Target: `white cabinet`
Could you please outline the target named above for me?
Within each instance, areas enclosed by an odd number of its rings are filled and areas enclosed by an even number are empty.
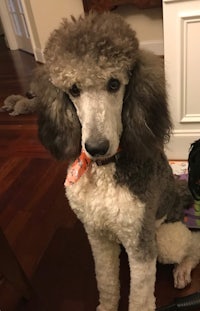
[[[163,12],[164,34],[164,47],[165,69],[168,88],[168,94],[171,113],[173,118],[174,126],[173,134],[170,142],[166,149],[168,157],[171,159],[187,159],[190,145],[193,141],[200,138],[200,0],[179,1],[177,0],[163,0]]]

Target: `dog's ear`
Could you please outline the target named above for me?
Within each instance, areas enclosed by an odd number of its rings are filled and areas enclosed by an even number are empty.
[[[131,74],[130,80],[125,93],[122,117],[123,125],[123,131],[121,141],[121,146],[123,150],[127,150],[128,153],[134,156],[138,155],[140,157],[144,156],[148,153],[153,155],[154,150],[159,149],[163,150],[164,143],[168,141],[172,125],[169,114],[166,95],[163,63],[162,59],[148,52],[140,51],[139,55]]]
[[[39,68],[35,71],[34,79],[31,86],[31,89],[36,96],[38,111],[38,117],[39,137],[42,143],[52,154],[52,155],[58,159],[67,159],[71,160],[77,157],[80,153],[81,145],[80,141],[81,137],[81,129],[79,120],[77,116],[75,108],[73,104],[66,93],[58,89],[52,84],[47,70],[44,65]]]

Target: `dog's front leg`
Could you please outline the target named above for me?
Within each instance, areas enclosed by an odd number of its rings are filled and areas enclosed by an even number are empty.
[[[155,311],[155,299],[154,292],[156,272],[156,262],[157,254],[155,244],[153,238],[151,239],[151,243],[147,243],[148,234],[143,235],[142,243],[138,241],[134,243],[131,238],[131,235],[128,239],[127,237],[122,241],[128,255],[130,270],[130,284],[129,307],[129,311]],[[153,236],[150,232],[149,236]],[[144,244],[146,246],[144,249]]]
[[[99,299],[100,303],[96,310],[101,311],[118,311],[118,304],[120,296],[119,281],[119,262],[120,246],[115,242],[109,241],[107,237],[103,237],[98,235],[98,233],[92,233],[87,230],[87,231],[92,250],[95,263],[95,267],[97,283],[98,288],[99,292]]]
[[[130,275],[131,281],[130,286],[129,307],[129,311],[155,311],[155,302],[154,289],[155,285],[156,265],[156,258],[145,260],[138,260],[134,258],[134,254],[130,251],[128,253],[130,269]]]

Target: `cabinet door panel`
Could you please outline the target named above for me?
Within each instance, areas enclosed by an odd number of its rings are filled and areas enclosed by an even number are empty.
[[[169,102],[174,124],[173,136],[167,148],[168,157],[172,159],[187,159],[190,145],[193,141],[200,138],[200,89],[199,85],[200,57],[200,0],[181,1],[163,0],[164,35],[164,46],[165,68],[168,87]]]

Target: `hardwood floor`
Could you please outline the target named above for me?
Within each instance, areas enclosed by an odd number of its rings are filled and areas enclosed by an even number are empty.
[[[0,113],[0,221],[0,225],[4,232],[18,259],[28,277],[32,277],[39,262],[53,235],[58,227],[67,225],[73,223],[73,215],[69,209],[65,208],[67,205],[64,193],[63,183],[67,167],[67,163],[62,163],[56,162],[42,146],[39,141],[37,135],[37,117],[34,115],[12,117],[5,113]],[[6,47],[1,36],[0,41],[0,102],[2,103],[5,98],[12,94],[25,94],[29,87],[32,71],[36,66],[33,56],[21,51],[9,51]],[[13,310],[18,300],[19,296],[17,292],[8,284],[4,284],[4,286],[0,286],[0,310],[5,311]]]
[[[68,206],[64,193],[63,184],[67,167],[67,162],[56,162],[42,146],[37,138],[37,117],[32,115],[12,117],[5,113],[0,113],[0,225],[23,269],[31,282],[34,292],[33,297],[28,301],[21,300],[21,294],[9,280],[0,279],[0,311],[7,311],[54,311],[94,311],[97,303],[97,291],[94,273],[94,266],[87,238],[82,226]],[[32,69],[37,66],[32,55],[18,51],[11,52],[6,48],[2,37],[0,37],[0,101],[12,94],[24,94],[28,89]],[[193,272],[193,284],[182,291],[174,290],[172,282],[172,266],[164,266],[158,265],[156,288],[157,306],[169,304],[175,297],[187,295],[200,289],[200,266]],[[120,311],[126,311],[128,303],[129,277],[129,272],[126,254],[122,250],[121,261],[121,278],[122,284],[121,294]]]

